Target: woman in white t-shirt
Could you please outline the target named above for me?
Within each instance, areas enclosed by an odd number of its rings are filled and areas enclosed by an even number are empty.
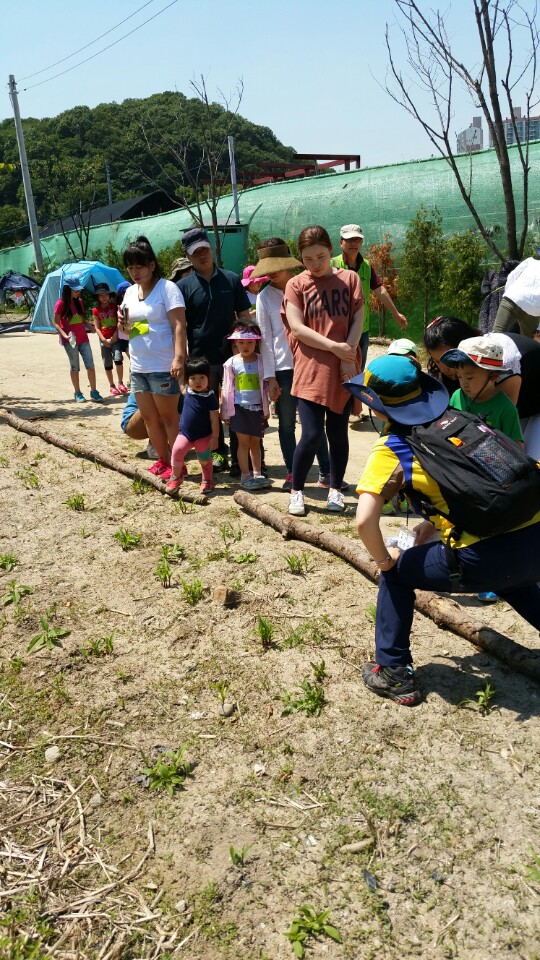
[[[179,377],[183,377],[186,345],[184,299],[176,284],[163,279],[155,254],[147,238],[141,235],[134,243],[129,243],[122,257],[133,285],[126,290],[122,304],[123,326],[129,333],[131,368],[131,384],[151,443],[157,452],[158,460],[148,469],[165,481],[171,477],[170,452],[177,437],[179,428],[178,401]]]

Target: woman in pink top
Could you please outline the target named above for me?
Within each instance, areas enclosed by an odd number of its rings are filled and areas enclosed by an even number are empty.
[[[288,281],[285,290],[282,308],[282,315],[293,357],[294,373],[291,394],[297,398],[302,435],[294,453],[289,513],[298,516],[305,515],[303,488],[326,427],[330,453],[330,486],[327,504],[327,511],[339,513],[346,508],[341,487],[348,460],[348,421],[353,399],[341,384],[359,372],[358,346],[363,324],[363,297],[360,281],[356,272],[334,268],[331,264],[332,246],[327,230],[320,226],[306,227],[299,235],[298,245],[306,271]]]
[[[75,393],[75,401],[84,402],[85,398],[80,389],[80,363],[79,356],[81,356],[86,369],[90,386],[90,396],[92,400],[97,401],[103,400],[96,387],[96,377],[92,352],[84,321],[84,304],[80,296],[82,285],[78,277],[65,278],[61,298],[55,303],[53,323],[59,334],[59,342],[64,348],[70,364],[70,375]]]

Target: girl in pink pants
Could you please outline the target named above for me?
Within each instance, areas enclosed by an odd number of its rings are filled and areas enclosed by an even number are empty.
[[[187,384],[180,424],[180,432],[173,446],[171,458],[172,475],[166,486],[167,493],[173,495],[178,491],[183,479],[185,458],[189,450],[195,449],[202,471],[201,493],[208,493],[213,490],[212,473],[212,451],[217,449],[219,434],[219,406],[218,399],[213,391],[209,389],[209,381],[210,369],[208,361],[204,358],[187,358],[185,365],[185,373]]]

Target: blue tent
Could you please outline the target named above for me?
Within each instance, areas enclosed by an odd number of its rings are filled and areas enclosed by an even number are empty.
[[[36,305],[30,327],[30,332],[39,332],[56,333],[53,323],[53,315],[55,303],[59,298],[66,278],[79,278],[81,288],[93,293],[97,284],[106,283],[110,289],[115,290],[121,282],[125,279],[118,269],[106,265],[98,261],[89,261],[84,260],[74,263],[65,264],[60,268],[47,274],[43,282]]]
[[[40,288],[40,284],[25,275],[17,274],[10,270],[0,278],[0,304],[4,301],[6,292],[11,291],[29,296],[29,302],[34,303],[37,296],[37,292]]]

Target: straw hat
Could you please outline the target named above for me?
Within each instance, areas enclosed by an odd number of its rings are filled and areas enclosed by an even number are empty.
[[[251,275],[251,280],[255,280],[265,276],[274,274],[284,270],[292,270],[299,267],[303,268],[303,264],[291,255],[289,248],[286,244],[281,244],[271,247],[258,248],[259,261],[255,267]]]

